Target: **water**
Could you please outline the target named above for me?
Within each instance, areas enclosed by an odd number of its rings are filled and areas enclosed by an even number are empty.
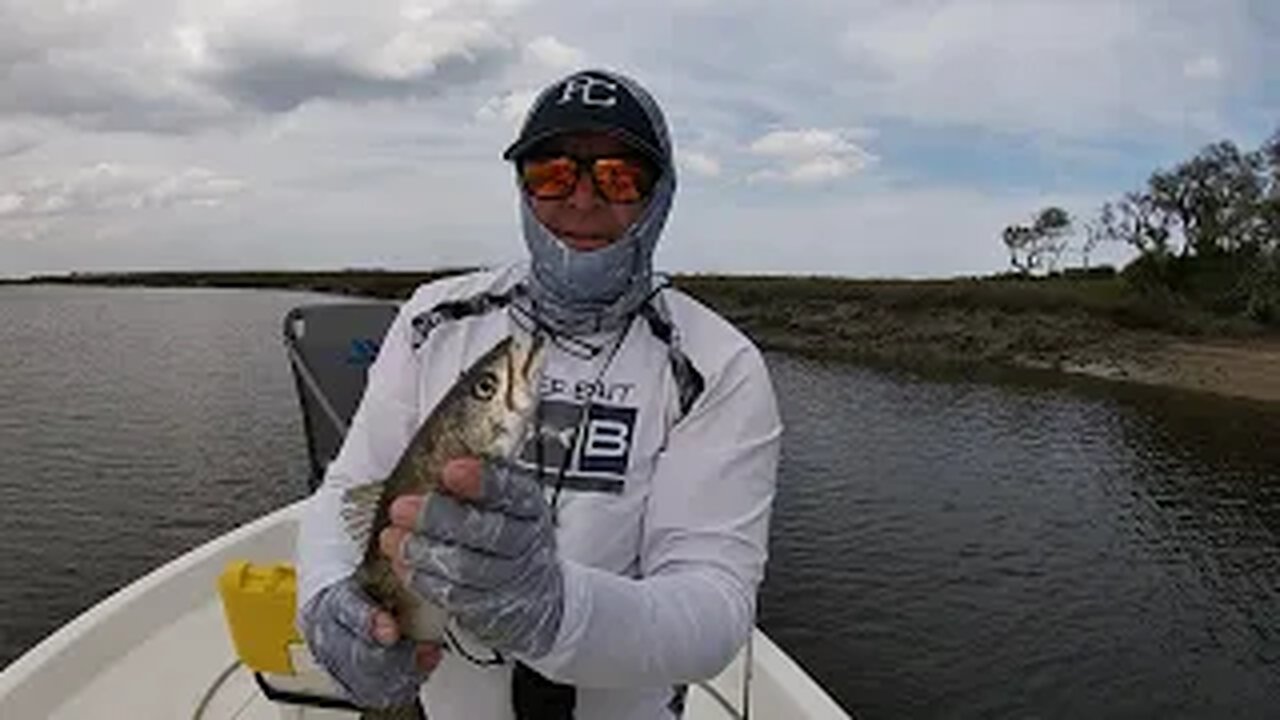
[[[280,341],[280,319],[288,308],[310,297],[284,293],[0,287],[0,664],[4,664],[59,625],[140,574],[249,519],[304,495],[307,464],[296,399]]]
[[[768,576],[761,598],[761,621],[767,631],[859,717],[1268,717],[1280,700],[1280,408],[1157,390],[1037,380],[995,385],[892,374],[770,356],[787,429]],[[253,517],[302,495],[306,462],[291,378],[277,338],[285,309],[322,296],[275,292],[69,288],[0,288],[0,664],[8,662],[54,628],[139,574]]]
[[[773,358],[788,429],[770,576],[763,594],[763,625],[846,703],[868,718],[1093,717],[1275,717],[1280,696],[1280,409],[1161,391],[1103,387],[997,386],[898,378],[856,369]]]

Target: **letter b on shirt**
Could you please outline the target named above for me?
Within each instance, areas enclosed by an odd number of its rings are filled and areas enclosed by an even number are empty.
[[[594,405],[590,407],[581,450],[581,471],[589,473],[607,473],[621,475],[626,473],[630,452],[636,413],[635,408]]]

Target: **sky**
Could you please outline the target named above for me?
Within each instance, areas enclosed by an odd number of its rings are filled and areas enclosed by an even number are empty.
[[[537,90],[577,69],[602,66],[629,74],[651,90],[665,111],[675,139],[679,187],[672,216],[655,258],[658,269],[673,272],[782,273],[878,277],[947,277],[998,272],[1009,268],[999,231],[1052,203],[1083,221],[1101,206],[1211,142],[1228,139],[1252,150],[1280,127],[1280,6],[1271,0],[788,0],[650,0],[646,2],[490,0],[0,0],[0,276],[152,269],[419,269],[494,264],[523,258],[513,172],[500,158]],[[1124,261],[1125,248],[1096,250],[1092,261]],[[1070,248],[1063,262],[1079,264],[1079,252]]]

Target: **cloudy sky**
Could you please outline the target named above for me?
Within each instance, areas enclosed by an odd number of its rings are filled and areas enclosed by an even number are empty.
[[[994,272],[1008,265],[998,231],[1048,203],[1059,203],[1081,217],[1211,140],[1230,139],[1253,149],[1280,125],[1280,8],[1274,0],[788,0],[650,0],[646,2],[489,0],[0,0],[0,275],[123,269],[430,267],[501,262],[521,256],[513,178],[499,157],[536,89],[574,69],[598,65],[628,72],[652,90],[666,109],[676,139],[681,189],[657,262],[674,271],[783,272],[915,277]]]

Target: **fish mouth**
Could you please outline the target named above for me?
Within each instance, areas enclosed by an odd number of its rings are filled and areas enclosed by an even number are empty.
[[[522,413],[532,405],[535,396],[534,387],[537,374],[540,368],[544,350],[544,340],[540,334],[535,333],[526,351],[522,352],[518,345],[517,351],[507,354],[507,370],[509,381],[506,385],[506,405],[509,411],[517,414]]]

